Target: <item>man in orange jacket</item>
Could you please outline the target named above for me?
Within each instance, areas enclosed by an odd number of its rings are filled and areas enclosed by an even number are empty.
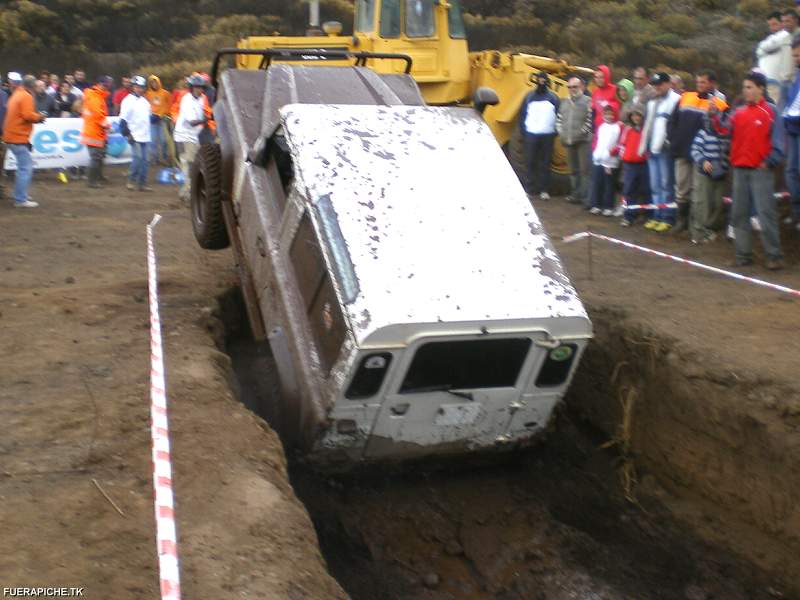
[[[166,120],[170,113],[170,93],[164,89],[158,76],[151,74],[148,78],[148,87],[144,97],[150,102],[152,111],[151,124],[152,162],[171,165],[167,137],[168,137]]]
[[[19,82],[9,77],[9,82],[14,88],[13,94],[8,102],[6,115],[3,127],[3,140],[16,159],[16,170],[14,196],[14,206],[21,208],[33,208],[38,207],[38,203],[28,199],[28,190],[33,176],[33,164],[31,153],[30,141],[33,124],[45,121],[45,116],[35,111],[33,92],[36,80],[33,76],[27,75]]]
[[[107,100],[114,80],[108,76],[99,77],[97,84],[84,91],[82,116],[83,120],[83,127],[81,139],[81,143],[87,146],[90,158],[88,173],[88,187],[97,188],[101,187],[101,182],[108,181],[103,175],[103,165],[105,157],[108,133],[110,126],[108,119],[108,109]]]

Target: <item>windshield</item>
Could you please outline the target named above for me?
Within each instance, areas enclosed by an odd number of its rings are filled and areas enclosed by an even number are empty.
[[[374,17],[376,0],[356,0],[355,7],[355,30],[358,32],[369,33],[374,30]]]
[[[449,0],[450,7],[448,13],[448,22],[449,34],[451,38],[460,39],[466,39],[466,31],[463,17],[462,0]]]
[[[424,344],[417,350],[400,389],[400,394],[432,391],[465,390],[487,388],[514,387],[531,345],[531,340],[527,338],[513,338],[511,339],[490,339],[459,341],[433,342]]]
[[[407,37],[429,37],[433,36],[435,32],[434,9],[434,0],[406,0],[405,10],[406,24],[405,28]]]
[[[401,21],[400,16],[400,0],[383,0],[380,18],[380,35],[384,38],[396,38],[400,36]]]

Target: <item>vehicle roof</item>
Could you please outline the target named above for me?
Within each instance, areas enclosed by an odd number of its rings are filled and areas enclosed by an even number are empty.
[[[482,117],[472,109],[445,107],[321,105],[286,105],[280,112],[295,165],[296,183],[315,209],[311,213],[318,230],[326,240],[344,310],[359,345],[378,329],[398,324],[512,320],[587,316],[583,307],[517,177]]]

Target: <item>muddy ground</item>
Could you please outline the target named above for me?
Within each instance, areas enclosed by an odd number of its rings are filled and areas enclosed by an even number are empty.
[[[325,564],[355,600],[384,598],[481,599],[797,598],[800,527],[797,455],[800,399],[794,383],[800,321],[797,300],[595,243],[593,280],[587,279],[585,243],[559,247],[594,320],[598,336],[553,431],[544,443],[505,461],[452,463],[363,472],[343,478],[320,477],[299,463],[292,466],[292,483],[311,513],[317,530],[290,485],[278,437],[232,395],[230,306],[220,311],[217,297],[227,297],[234,282],[230,253],[204,253],[194,244],[186,215],[171,187],[149,194],[124,192],[121,172],[115,172],[111,189],[89,193],[81,181],[63,185],[40,175],[32,193],[44,206],[29,213],[0,205],[0,421],[3,425],[0,441],[0,586],[85,586],[88,598],[151,598],[157,594],[149,463],[148,336],[144,225],[157,210],[166,217],[157,230],[183,585],[186,598],[346,598]],[[539,210],[551,234],[570,233],[588,223],[670,251],[701,255],[719,265],[731,251],[724,241],[696,251],[681,240],[626,230],[554,200]],[[777,276],[756,273],[800,288],[800,249],[793,242],[788,253],[790,268]],[[94,479],[126,514],[121,517],[95,487]]]
[[[228,358],[216,348],[209,329],[217,294],[231,286],[230,255],[201,253],[194,243],[185,210],[177,204],[175,189],[160,187],[155,194],[125,192],[122,171],[115,171],[109,190],[87,192],[85,181],[62,185],[39,173],[31,193],[43,206],[30,212],[0,205],[0,422],[2,426],[0,488],[0,587],[83,586],[87,599],[157,598],[158,588],[153,529],[149,418],[149,323],[147,299],[144,227],[156,210],[166,216],[155,233],[161,268],[161,293],[183,591],[186,598],[346,598],[326,571],[310,520],[288,484],[285,461],[277,437],[232,397],[228,383]],[[95,479],[126,515],[121,517],[92,483]]]

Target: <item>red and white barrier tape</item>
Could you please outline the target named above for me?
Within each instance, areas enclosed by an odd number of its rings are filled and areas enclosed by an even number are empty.
[[[156,213],[147,228],[147,250],[149,297],[151,321],[151,430],[156,538],[159,566],[160,588],[162,600],[180,600],[180,583],[172,476],[163,349],[157,285],[157,266],[153,240],[153,230],[162,217]]]
[[[741,275],[740,274],[669,254],[596,233],[595,232],[580,232],[562,239],[563,242],[568,243],[576,241],[580,239],[592,237],[639,251],[675,261],[684,264],[719,274],[734,279],[747,282],[778,291],[800,297],[800,290],[796,290],[791,288],[754,278]]]

